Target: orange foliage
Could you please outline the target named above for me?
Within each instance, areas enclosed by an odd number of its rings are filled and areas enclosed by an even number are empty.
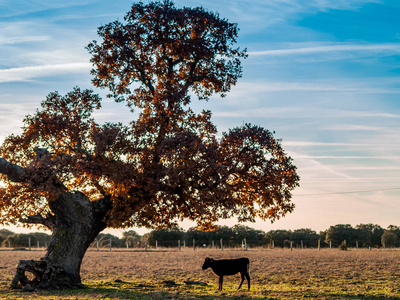
[[[132,109],[139,108],[139,117],[127,126],[117,123],[97,124],[92,117],[93,110],[100,108],[101,99],[91,91],[77,88],[64,96],[51,92],[42,103],[42,109],[26,117],[22,135],[8,137],[0,150],[0,157],[15,165],[7,169],[6,162],[0,162],[0,173],[4,173],[5,186],[0,188],[0,224],[15,224],[19,219],[38,214],[50,217],[53,213],[49,204],[65,191],[80,190],[93,202],[110,196],[112,204],[107,216],[107,224],[112,227],[143,226],[151,227],[170,226],[186,218],[196,221],[203,228],[211,228],[219,218],[237,217],[241,221],[252,221],[257,217],[274,220],[292,211],[291,192],[298,184],[299,178],[291,159],[268,130],[247,124],[223,134],[221,140],[216,137],[217,130],[211,121],[211,111],[194,112],[190,107],[190,90],[200,99],[207,100],[214,93],[224,96],[241,76],[240,59],[246,58],[246,52],[232,47],[237,37],[237,26],[202,8],[175,8],[171,1],[134,4],[123,23],[116,21],[98,28],[102,43],[92,42],[88,47],[93,65],[94,85],[108,88],[118,102],[124,101]],[[13,182],[9,170],[23,167],[19,182]]]

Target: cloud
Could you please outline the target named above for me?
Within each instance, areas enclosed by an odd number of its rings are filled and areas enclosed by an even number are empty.
[[[277,49],[258,51],[249,51],[248,53],[250,57],[255,56],[284,56],[303,55],[307,55],[339,53],[348,52],[355,53],[363,53],[363,55],[373,56],[378,54],[383,55],[398,55],[400,52],[400,44],[388,43],[383,44],[344,44],[328,45],[324,45],[309,47],[289,48],[281,49]]]
[[[24,43],[35,42],[47,41],[51,39],[50,38],[49,36],[22,36],[18,37],[13,37],[1,38],[0,36],[0,45],[8,45]]]
[[[33,66],[16,68],[4,69],[0,70],[0,83],[13,82],[20,82],[34,80],[32,79],[43,77],[60,75],[68,73],[74,73],[89,72],[91,65],[90,63],[70,63],[68,64],[61,64],[49,65]]]
[[[356,10],[368,3],[379,3],[379,0],[337,0],[333,1],[319,0],[310,0],[306,1],[302,0],[253,0],[231,1],[227,0],[217,1],[208,0],[200,2],[206,7],[214,11],[218,11],[223,12],[223,17],[229,16],[229,19],[240,24],[246,24],[244,31],[246,31],[250,28],[258,30],[280,23],[285,23],[290,20],[296,19],[305,14],[314,14],[321,11],[327,11],[332,9],[347,10]],[[198,1],[180,1],[176,4],[181,5],[198,6]]]
[[[0,8],[2,12],[2,17],[8,17],[21,16],[26,14],[40,12],[48,10],[66,8],[76,6],[82,6],[95,1],[93,0],[72,0],[68,1],[56,0],[49,1],[43,0],[32,0],[28,1],[12,0],[2,0],[0,3]]]
[[[326,130],[345,131],[356,131],[360,132],[361,131],[374,131],[379,132],[396,133],[398,132],[398,128],[393,128],[377,126],[364,125],[344,124],[337,124],[332,126],[332,125],[325,129],[328,129]]]

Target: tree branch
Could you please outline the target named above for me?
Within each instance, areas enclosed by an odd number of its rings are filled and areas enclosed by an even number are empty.
[[[55,225],[54,219],[53,221],[51,217],[44,218],[40,213],[36,215],[33,215],[29,216],[26,218],[21,218],[19,221],[22,223],[37,224],[41,224],[47,227],[52,230]]]
[[[25,169],[22,167],[18,165],[12,163],[3,158],[0,158],[0,173],[6,175],[10,181],[17,182],[27,182],[28,180]]]

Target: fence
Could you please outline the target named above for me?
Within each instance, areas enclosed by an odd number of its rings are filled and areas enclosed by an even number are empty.
[[[304,249],[319,249],[317,250],[325,249],[340,248],[338,249],[347,248],[347,242],[345,239],[340,247],[332,247],[332,240],[325,244],[321,243],[321,239],[317,240],[315,247],[306,247],[304,241],[302,240],[296,244],[294,241],[288,241],[287,246],[281,247],[275,247],[275,241],[271,239],[270,243],[261,246],[251,247],[247,242],[246,237],[242,240],[241,244],[233,247],[232,246],[228,247],[224,244],[224,240],[221,238],[217,244],[215,240],[210,241],[208,244],[202,244],[194,239],[187,245],[195,251],[198,249],[219,249],[222,251],[225,249],[240,249],[247,250],[253,248],[260,248],[273,249],[277,248],[284,249],[289,249],[292,251],[295,249],[299,250]],[[186,240],[177,240],[175,248],[170,246],[166,247],[159,246],[159,243],[156,239],[155,246],[150,246],[147,240],[143,247],[130,247],[126,243],[126,249],[144,249],[145,251],[149,250],[170,249],[176,249],[180,251],[187,248]],[[109,249],[110,252],[114,248],[122,249],[119,247],[112,247],[112,241],[110,238],[108,247],[99,247],[99,242],[97,239],[97,251],[100,251],[100,249]],[[359,247],[359,242],[355,240],[355,249],[364,248],[371,249],[371,247]],[[384,242],[381,248],[386,249],[385,243]]]
[[[210,244],[199,244],[194,238],[192,241],[192,247],[195,252],[196,249],[203,248],[215,249],[219,248],[222,252],[226,248],[240,248],[244,250],[251,248],[247,242],[246,238],[242,239],[241,245],[237,245],[236,247],[226,247],[222,238],[219,241],[219,246],[213,239]],[[280,247],[278,248],[287,248],[293,251],[293,249],[318,248],[316,249],[320,250],[322,248],[327,248],[332,249],[332,241],[329,241],[326,245],[322,246],[320,238],[315,247],[305,247],[302,239],[296,246],[293,241],[286,241],[288,246]],[[129,243],[126,243],[126,249],[138,249],[142,248],[146,251],[150,249],[154,249],[156,250],[160,248],[157,239],[155,242],[155,246],[149,246],[149,242],[145,240],[144,247],[129,247]],[[29,238],[27,248],[30,250],[35,249],[41,249],[41,247],[47,249],[48,244],[46,241],[43,246],[37,240],[36,247],[32,245],[31,238]],[[186,249],[186,240],[178,240],[176,248],[179,252],[183,249],[181,248]],[[261,248],[274,249],[276,248],[274,239],[272,240],[268,244],[261,246]],[[111,252],[113,248],[117,248],[121,249],[121,247],[117,247],[113,245],[112,238],[109,238],[109,244],[105,247]],[[94,242],[98,252],[99,250],[106,248],[100,246],[100,242],[98,239]],[[355,244],[355,249],[363,248],[367,248],[371,251],[372,246],[363,247],[359,247],[359,243],[356,239]],[[347,248],[347,241],[343,240],[342,244],[338,248],[342,250]],[[380,248],[387,249],[385,242],[382,242],[382,247]],[[10,241],[6,241],[8,242],[8,248],[14,248],[16,247],[11,247]],[[21,246],[16,248],[23,248],[27,246]],[[164,248],[174,248],[176,247],[161,247]],[[260,246],[255,247],[260,249]],[[393,246],[388,248],[394,248]]]
[[[8,249],[15,248],[26,248],[30,251],[36,249],[40,249],[45,248],[46,250],[48,246],[48,242],[47,241],[43,244],[41,245],[39,240],[36,241],[36,245],[33,245],[31,238],[29,236],[27,244],[23,245],[17,244],[19,245],[11,245],[11,241],[9,240],[6,241],[2,244],[4,244],[4,248],[10,248]]]

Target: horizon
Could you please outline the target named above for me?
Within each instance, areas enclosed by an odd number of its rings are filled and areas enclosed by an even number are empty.
[[[393,226],[400,227],[399,225],[392,224],[385,228],[378,224],[366,223],[361,223],[354,226],[345,222],[344,224],[338,224],[332,225],[327,228],[323,230],[315,230],[311,228],[282,229],[276,228],[278,229],[265,230],[254,228],[254,227],[242,224],[236,224],[231,226],[225,225],[218,225],[221,226],[227,226],[232,229],[236,225],[242,225],[247,227],[253,230],[257,230],[261,231],[266,234],[271,231],[278,231],[280,230],[293,232],[297,230],[310,230],[318,234],[328,231],[332,227],[343,225],[350,225],[353,229],[357,229],[356,227],[360,225],[366,225],[370,224],[380,226],[384,230],[388,230],[388,227]],[[4,229],[9,230],[15,234],[30,234],[38,232],[41,233],[45,233],[51,235],[50,230],[42,230],[38,228],[34,228],[30,229],[25,228],[21,231],[15,232],[9,228],[0,227],[0,230]],[[123,233],[134,229],[130,228],[127,228],[125,229],[106,229],[98,234],[110,234],[119,238],[123,237]],[[150,229],[145,232],[144,231],[140,232],[134,230],[139,236],[143,236],[153,231],[160,230],[158,229]],[[177,226],[185,232],[187,232],[190,228],[185,229]]]
[[[230,128],[249,122],[275,132],[274,137],[282,140],[283,149],[292,157],[300,178],[300,187],[293,191],[294,212],[272,224],[268,221],[247,222],[242,224],[265,231],[280,229],[309,228],[318,232],[335,224],[378,224],[384,228],[398,221],[400,193],[400,136],[399,131],[400,109],[400,66],[400,2],[393,0],[340,0],[333,2],[316,0],[305,3],[300,0],[276,1],[174,1],[176,6],[202,6],[211,11],[218,12],[221,17],[238,24],[240,30],[237,47],[248,49],[249,58],[243,61],[243,76],[225,98],[212,97],[209,102],[199,102],[193,98],[192,106],[196,109],[210,109],[213,114],[212,120],[217,127],[219,136]],[[19,134],[25,115],[34,113],[46,95],[56,90],[64,94],[76,86],[92,89],[103,96],[102,109],[94,115],[98,123],[118,121],[126,123],[134,117],[125,106],[105,97],[106,91],[93,88],[91,84],[89,55],[85,48],[92,39],[99,40],[96,31],[98,27],[117,19],[121,21],[133,2],[124,0],[113,3],[102,0],[58,1],[46,2],[35,0],[29,2],[5,0],[0,5],[0,21],[3,27],[0,37],[0,50],[3,55],[0,62],[0,142],[11,133]],[[237,219],[223,220],[217,224],[232,226],[237,223]],[[183,221],[182,228],[194,227],[193,222]],[[147,229],[132,228],[138,232]],[[106,232],[120,230],[107,228]]]

